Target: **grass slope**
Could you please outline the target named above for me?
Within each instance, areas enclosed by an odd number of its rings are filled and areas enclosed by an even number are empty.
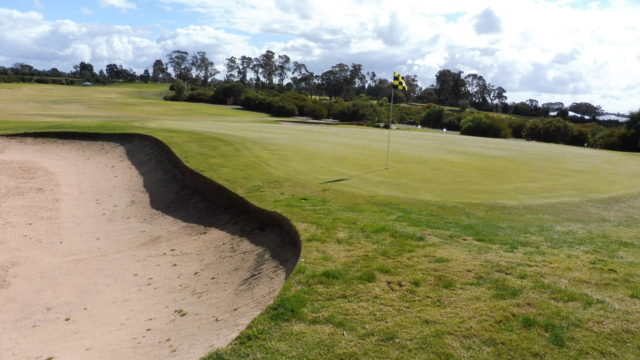
[[[47,130],[138,131],[156,136],[167,142],[188,164],[263,207],[278,210],[293,220],[303,237],[303,259],[272,306],[260,316],[228,347],[209,355],[208,359],[247,358],[380,358],[640,358],[640,230],[637,225],[640,218],[640,155],[510,140],[493,140],[427,132],[392,132],[391,168],[383,172],[387,133],[382,130],[337,126],[282,125],[266,115],[212,105],[163,102],[159,99],[166,89],[151,84],[85,88],[56,86],[0,85],[0,132]]]

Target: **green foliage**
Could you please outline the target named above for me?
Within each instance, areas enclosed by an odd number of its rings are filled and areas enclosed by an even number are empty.
[[[640,110],[635,112],[630,113],[630,114],[629,118],[625,124],[626,128],[637,133],[640,132]]]
[[[382,120],[383,119],[380,107],[374,102],[365,97],[358,97],[352,101],[346,102],[342,100],[339,100],[333,103],[331,110],[331,117],[340,121],[347,122],[363,122],[374,123]]]
[[[546,142],[566,144],[573,133],[574,129],[570,123],[561,119],[555,118],[547,118],[543,119],[537,119],[528,121],[525,127],[522,131],[524,139]]]
[[[507,125],[511,130],[512,136],[515,138],[524,138],[524,134],[523,133],[526,126],[528,120],[523,119],[521,118],[513,117],[509,117],[507,121]]]
[[[298,111],[296,107],[293,103],[283,100],[278,99],[271,102],[271,108],[270,113],[276,116],[285,117],[292,117],[298,115]]]
[[[316,120],[326,119],[328,115],[328,111],[322,102],[312,100],[306,92],[302,92],[290,91],[285,94],[284,97],[286,100],[294,104],[297,108],[298,112],[300,116],[306,116]]]
[[[593,140],[593,147],[603,149],[625,151],[638,151],[637,142],[637,136],[635,132],[630,130],[627,128],[606,128],[598,133]]]
[[[394,106],[394,120],[400,123],[406,124],[417,125],[421,123],[421,120],[424,114],[424,107],[420,106],[408,105],[402,104],[398,104],[398,106]]]
[[[301,115],[307,116],[313,119],[318,120],[324,119],[328,117],[328,112],[327,108],[318,103],[312,102],[306,102],[302,108]]]
[[[191,91],[186,98],[185,101],[191,102],[202,103],[210,103],[212,102],[212,98],[214,95],[215,91],[214,89],[206,88],[201,88],[203,89],[198,89],[194,91]]]
[[[434,128],[443,128],[444,126],[445,115],[445,111],[444,107],[438,106],[433,106],[426,110],[423,115],[421,119],[420,124],[425,127]]]
[[[459,101],[457,106],[459,107],[462,112],[466,111],[470,106],[470,104],[469,100],[465,99],[463,99]]]
[[[177,101],[185,101],[187,98],[187,85],[181,80],[177,80],[171,87],[170,89],[174,91],[174,94],[172,95],[165,96],[164,100]]]
[[[480,114],[474,114],[462,119],[460,133],[465,135],[500,138],[505,138],[510,137],[510,130],[503,118],[496,117],[488,118]]]
[[[244,95],[241,101],[241,105],[245,108],[249,110],[259,111],[271,114],[277,116],[285,117],[298,116],[298,109],[294,104],[276,93],[263,93],[255,91],[247,91]]]
[[[239,105],[242,97],[245,91],[245,87],[241,84],[237,83],[223,83],[216,86],[215,89],[215,93],[212,98],[212,103],[218,104],[235,105]]]
[[[447,111],[449,112],[445,112],[445,115],[442,127],[447,129],[449,130],[453,130],[455,131],[460,130],[461,124],[461,122],[464,117],[465,116],[461,113],[456,111]]]

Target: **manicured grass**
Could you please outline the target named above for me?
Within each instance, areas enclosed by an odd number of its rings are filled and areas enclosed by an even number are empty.
[[[385,130],[338,126],[283,125],[266,115],[217,106],[159,101],[166,88],[153,85],[74,87],[22,85],[0,85],[0,132],[47,130],[137,131],[155,135],[170,145],[188,164],[263,207],[277,210],[292,219],[302,234],[303,248],[301,261],[272,306],[260,316],[229,346],[209,355],[207,359],[266,358],[332,359],[493,358],[640,358],[640,155],[510,140],[494,140],[428,132],[393,131],[390,170],[383,170],[387,135]]]

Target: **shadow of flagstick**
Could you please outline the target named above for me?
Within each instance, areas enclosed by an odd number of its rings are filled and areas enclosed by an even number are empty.
[[[342,178],[335,179],[319,183],[322,184],[327,184],[341,182],[348,181],[356,177],[362,176],[364,175],[376,173],[381,172],[387,170],[387,168],[381,168],[383,169],[378,169],[364,172],[356,174]]]

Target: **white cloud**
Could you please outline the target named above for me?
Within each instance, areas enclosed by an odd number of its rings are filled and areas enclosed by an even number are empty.
[[[475,19],[474,28],[477,34],[493,34],[502,32],[501,21],[499,17],[494,13],[492,9],[488,8],[477,15]]]
[[[0,18],[4,19],[0,24],[0,59],[6,62],[1,65],[11,65],[16,62],[26,62],[38,68],[49,68],[54,67],[68,71],[72,69],[73,65],[83,61],[91,62],[97,70],[103,68],[110,63],[117,63],[140,72],[151,65],[156,58],[164,59],[166,54],[175,49],[182,49],[192,52],[201,50],[206,51],[221,70],[225,58],[237,52],[257,56],[260,52],[250,45],[247,37],[227,33],[209,26],[190,26],[168,32],[155,41],[140,36],[136,29],[128,26],[112,26],[96,24],[81,24],[67,20],[50,22],[43,19],[41,14],[34,12],[22,12],[0,8]]]
[[[137,8],[136,4],[131,2],[127,0],[100,0],[100,6],[105,7],[115,7],[125,11],[128,10],[136,10]]]
[[[85,15],[89,16],[93,15],[94,11],[86,7],[81,7],[79,11]]]

